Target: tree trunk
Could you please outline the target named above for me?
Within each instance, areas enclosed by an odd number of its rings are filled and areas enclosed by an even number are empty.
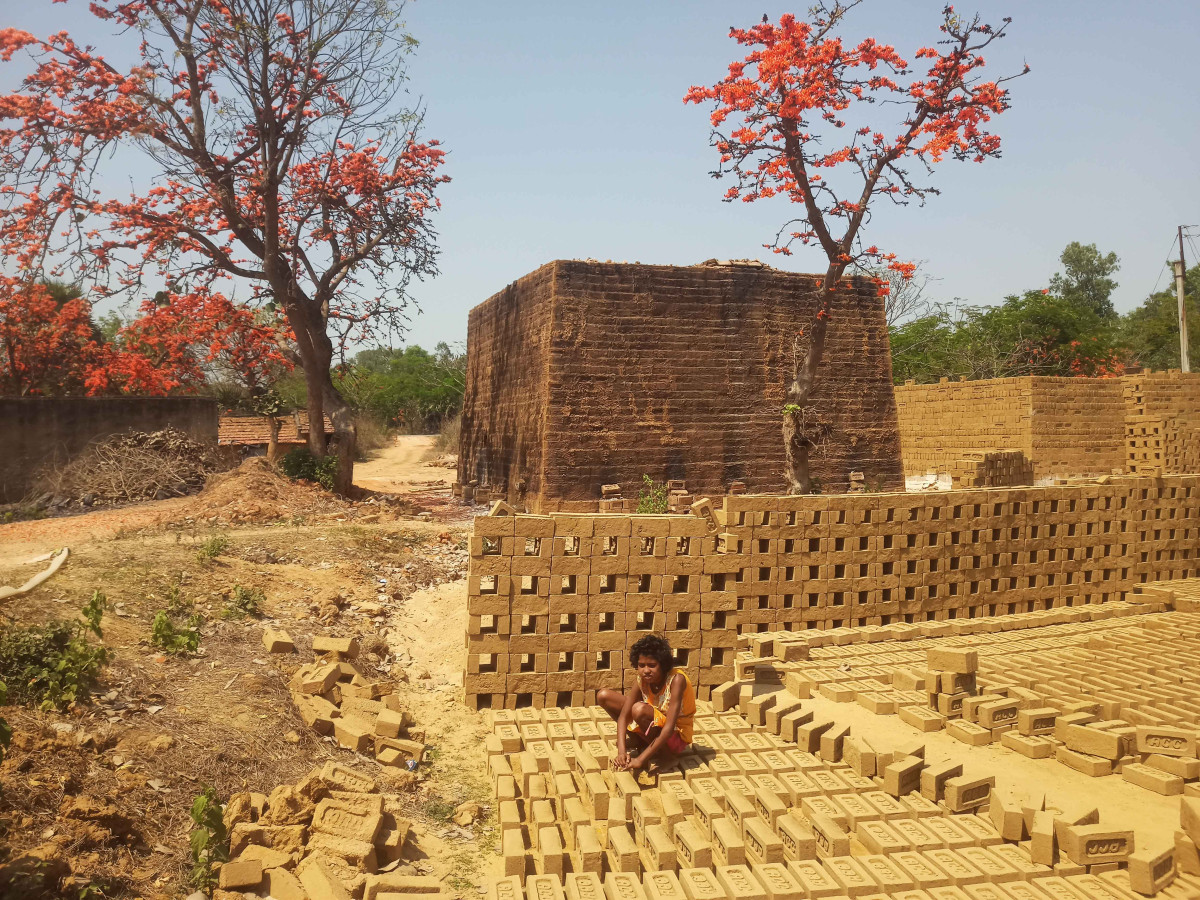
[[[279,454],[279,448],[278,439],[280,428],[280,424],[277,417],[273,414],[265,417],[267,421],[269,432],[269,439],[267,455],[268,462],[274,465],[278,462]]]
[[[334,428],[334,449],[339,462],[334,488],[339,495],[349,496],[353,483],[353,471],[356,452],[356,430],[351,409],[333,385],[331,374],[333,346],[325,330],[326,325],[322,316],[312,314],[309,309],[299,303],[286,307],[296,337],[307,388],[307,408],[309,416],[308,448],[316,458],[325,458],[330,451],[325,438],[324,419],[327,411]]]
[[[845,269],[845,265],[830,265],[821,285],[816,314],[807,335],[800,333],[793,341],[793,378],[787,389],[787,405],[784,411],[782,432],[785,445],[785,472],[789,494],[805,494],[811,492],[810,451],[815,442],[809,431],[809,411],[818,368],[823,361],[832,297],[838,281]],[[801,357],[801,340],[808,338],[807,348]]]

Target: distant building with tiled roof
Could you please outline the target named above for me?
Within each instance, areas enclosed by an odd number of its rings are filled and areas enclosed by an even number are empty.
[[[219,417],[218,445],[233,446],[268,448],[270,441],[270,430],[265,416],[238,416],[228,415]],[[308,411],[296,411],[288,414],[275,417],[279,425],[278,444],[282,447],[306,445],[310,432]],[[330,436],[334,429],[329,418],[324,416],[324,432]]]

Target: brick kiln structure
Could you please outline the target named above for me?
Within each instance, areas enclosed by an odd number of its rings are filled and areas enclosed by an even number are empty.
[[[815,276],[744,265],[676,267],[555,260],[512,284],[471,311],[468,334],[468,364],[458,480],[536,511],[594,511],[604,484],[622,484],[627,498],[636,494],[644,473],[657,480],[682,479],[693,494],[723,494],[735,480],[753,491],[774,491],[784,487],[780,419],[793,333],[815,316]],[[900,450],[886,326],[881,302],[871,286],[861,281],[838,297],[829,331],[824,370],[816,389],[816,407],[828,436],[814,460],[814,473],[829,490],[846,490],[850,471],[862,471],[867,487],[892,490],[901,484]]]

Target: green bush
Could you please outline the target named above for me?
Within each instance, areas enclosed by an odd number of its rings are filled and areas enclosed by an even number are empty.
[[[230,540],[224,535],[217,534],[207,538],[200,546],[197,551],[197,560],[202,564],[206,563],[225,553],[230,548]]]
[[[303,479],[314,482],[328,490],[333,490],[335,484],[338,468],[337,458],[331,455],[318,460],[307,448],[297,447],[289,451],[279,463],[279,467],[285,476],[293,480]]]
[[[242,619],[248,617],[258,617],[261,613],[261,604],[266,600],[263,592],[256,588],[244,588],[239,585],[235,585],[230,595],[226,599],[222,614],[224,618]]]
[[[657,483],[648,475],[643,474],[644,488],[639,493],[636,511],[639,514],[665,514],[668,510],[669,506],[667,485]]]
[[[199,628],[203,620],[199,615],[191,615],[184,626],[179,626],[175,624],[167,610],[159,610],[152,623],[150,640],[152,645],[168,653],[175,654],[195,653],[199,646],[200,638]]]
[[[82,611],[83,619],[70,621],[54,620],[42,626],[0,626],[0,681],[8,685],[12,703],[38,705],[42,710],[59,709],[87,699],[108,656],[106,647],[90,642],[89,634],[102,638],[100,623],[106,603],[105,595],[97,590]]]
[[[195,799],[190,811],[190,816],[195,826],[189,835],[189,846],[193,867],[190,879],[194,887],[210,894],[218,882],[218,868],[216,864],[226,862],[229,856],[229,838],[223,819],[222,808],[216,790],[206,785]]]

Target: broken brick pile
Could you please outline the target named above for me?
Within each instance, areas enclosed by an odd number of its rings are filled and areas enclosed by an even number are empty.
[[[356,638],[317,636],[312,641],[317,659],[300,667],[290,679],[289,688],[303,721],[320,735],[332,735],[338,745],[348,750],[373,756],[382,765],[398,767],[413,767],[421,762],[424,753],[423,732],[411,730],[414,722],[407,710],[403,709],[391,681],[372,681],[366,678],[352,662],[359,655],[359,644]],[[269,652],[281,652],[294,646],[286,633],[268,629],[262,638]]]
[[[401,795],[381,792],[377,780],[331,760],[296,784],[279,785],[269,796],[255,793],[234,793],[224,810],[224,822],[230,834],[230,859],[219,869],[219,887],[213,900],[241,900],[246,895],[288,900],[377,900],[396,893],[439,893],[443,888],[437,880],[393,872],[399,865],[412,832],[412,823],[400,815],[404,805]]]

